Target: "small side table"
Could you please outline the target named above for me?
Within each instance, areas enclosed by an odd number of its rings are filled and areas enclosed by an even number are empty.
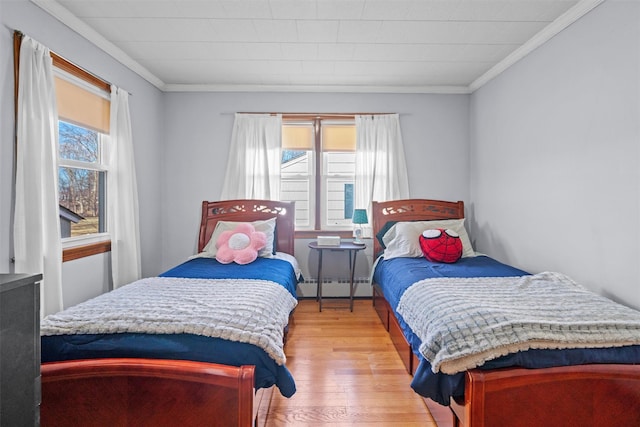
[[[319,311],[322,311],[322,289],[323,277],[322,273],[323,253],[326,251],[331,251],[348,252],[349,256],[350,286],[350,311],[353,312],[354,277],[356,258],[358,251],[365,249],[366,247],[365,243],[360,244],[349,242],[343,242],[338,246],[333,246],[319,245],[317,241],[313,241],[308,244],[308,247],[317,251],[319,255],[318,264],[318,273],[317,277],[318,282],[317,293],[317,298],[319,302]]]

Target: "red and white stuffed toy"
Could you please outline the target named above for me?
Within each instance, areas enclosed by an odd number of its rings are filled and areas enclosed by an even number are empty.
[[[266,236],[264,232],[256,231],[253,225],[246,223],[241,223],[232,230],[228,230],[221,233],[216,243],[218,250],[216,254],[216,260],[224,264],[234,262],[238,264],[247,264],[257,260],[258,251],[266,246]]]
[[[420,246],[424,255],[428,260],[433,262],[454,263],[460,259],[462,255],[463,249],[461,240],[459,236],[455,231],[448,229],[430,229],[424,231],[419,237]]]

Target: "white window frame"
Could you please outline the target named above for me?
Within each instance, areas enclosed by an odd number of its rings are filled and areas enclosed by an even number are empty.
[[[322,125],[344,125],[355,126],[354,118],[336,119],[322,119],[318,116],[314,121],[305,120],[285,119],[283,125],[297,123],[313,127],[316,138],[313,149],[308,152],[309,170],[309,175],[291,176],[287,177],[286,180],[292,181],[297,178],[307,180],[309,184],[309,224],[301,224],[296,220],[296,230],[303,231],[352,231],[353,225],[350,219],[346,219],[340,224],[330,224],[328,218],[328,186],[331,181],[337,180],[342,181],[347,180],[353,183],[355,188],[355,157],[353,173],[327,175],[328,165],[328,159],[327,152],[322,151],[321,144]],[[319,217],[316,221],[317,203],[320,203]],[[280,178],[284,182],[285,178]]]
[[[108,150],[106,142],[107,136],[100,132],[95,131],[98,135],[98,161],[94,162],[87,162],[69,159],[60,158],[60,148],[58,142],[57,157],[57,168],[59,172],[60,167],[67,167],[77,169],[82,169],[105,173],[104,204],[108,203],[106,185],[108,170]],[[66,237],[61,239],[63,249],[103,242],[111,240],[107,227],[106,209],[105,208],[104,224],[106,231],[78,236]],[[110,100],[110,94],[59,68],[54,65],[54,75],[97,95]],[[58,126],[60,122],[70,123],[64,120],[58,119]],[[82,126],[72,123],[72,125],[82,127]]]
[[[329,168],[329,163],[328,154],[336,152],[325,152],[323,151],[321,183],[322,194],[320,195],[321,203],[321,219],[322,230],[328,230],[345,231],[350,230],[354,227],[350,219],[342,219],[341,222],[335,223],[330,223],[328,218],[330,209],[329,192],[330,185],[333,183],[343,183],[348,180],[355,187],[355,152],[353,153],[354,159],[354,169],[352,174],[342,174],[336,173],[330,174],[327,172]]]

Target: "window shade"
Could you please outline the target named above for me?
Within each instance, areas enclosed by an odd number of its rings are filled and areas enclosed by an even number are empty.
[[[108,135],[110,124],[110,101],[102,96],[91,92],[60,77],[55,77],[57,105],[59,118],[64,121],[103,133]]]
[[[356,148],[356,129],[354,125],[328,125],[322,124],[322,151],[343,152],[353,152]]]
[[[313,150],[314,144],[314,137],[313,126],[309,123],[304,125],[284,125],[282,128],[282,148],[289,150],[299,150],[304,151],[309,150]]]

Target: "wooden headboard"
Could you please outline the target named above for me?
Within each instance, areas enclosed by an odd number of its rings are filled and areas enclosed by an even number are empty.
[[[374,254],[380,253],[383,249],[375,236],[384,226],[387,222],[392,221],[436,220],[445,219],[457,219],[464,218],[464,205],[463,201],[454,202],[424,199],[404,199],[384,202],[372,202],[372,210],[374,241]]]
[[[276,250],[294,255],[295,206],[295,202],[288,202],[265,200],[241,199],[243,200],[209,201],[202,201],[202,213],[198,245],[198,252],[201,252],[206,245],[219,221],[249,222],[259,220],[264,220],[276,217]]]

